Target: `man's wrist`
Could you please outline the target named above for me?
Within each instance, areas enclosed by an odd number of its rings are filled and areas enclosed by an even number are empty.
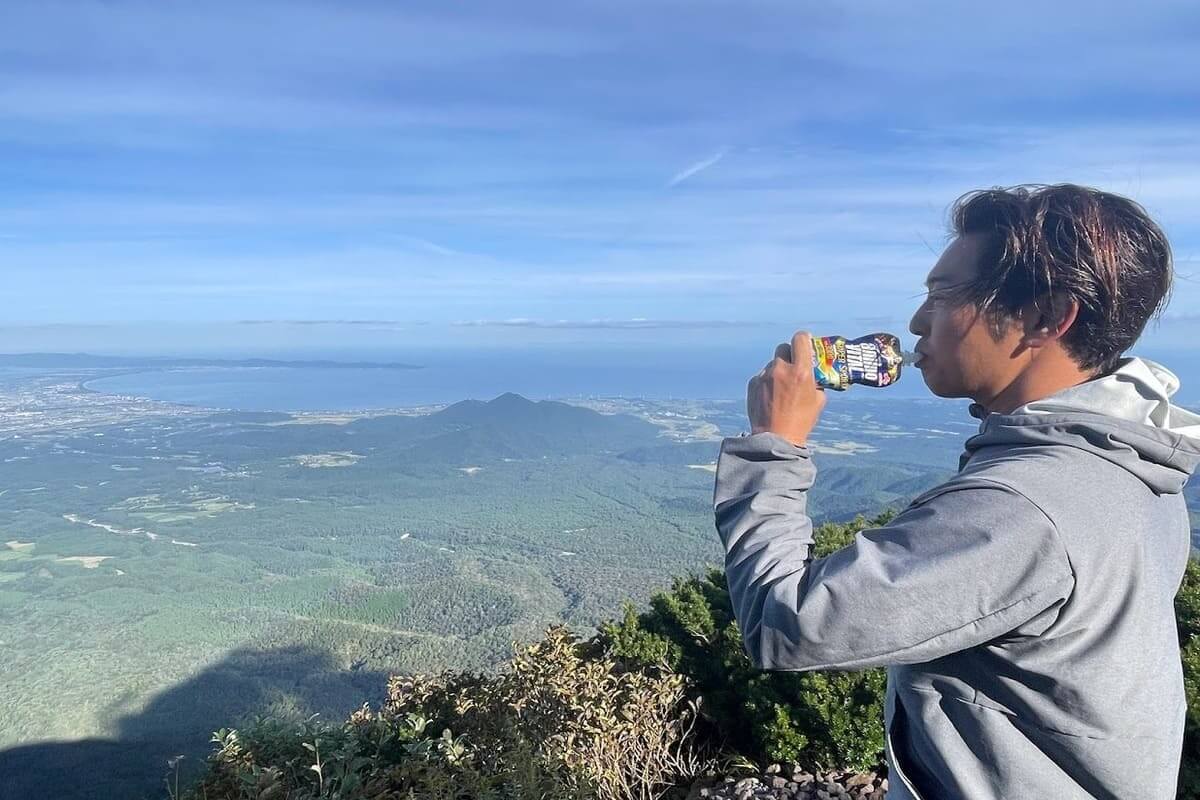
[[[751,429],[751,435],[762,433],[770,433],[780,437],[797,447],[807,447],[807,436],[799,436],[793,433],[789,433],[773,430],[766,428],[760,427]]]

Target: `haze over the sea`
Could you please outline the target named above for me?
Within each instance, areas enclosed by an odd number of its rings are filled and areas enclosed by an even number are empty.
[[[417,365],[421,368],[333,368],[308,366],[255,368],[211,366],[170,369],[135,369],[86,381],[91,390],[199,406],[254,411],[352,411],[453,403],[465,399],[490,399],[510,391],[532,399],[623,397],[661,400],[678,399],[744,400],[747,380],[770,356],[754,349],[723,347],[704,349],[688,347],[569,347],[474,350],[463,348],[364,354],[339,351],[331,355],[346,361],[365,361],[373,357]],[[1183,382],[1174,402],[1200,409],[1200,360],[1194,351],[1169,351],[1138,348],[1133,353],[1166,364]],[[908,366],[896,385],[880,389],[857,386],[846,392],[831,393],[830,402],[837,404],[866,399],[933,399],[916,368]]]

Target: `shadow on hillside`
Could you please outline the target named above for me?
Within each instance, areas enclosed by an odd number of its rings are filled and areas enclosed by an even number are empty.
[[[0,751],[0,798],[11,800],[38,798],[105,800],[163,800],[168,797],[164,781],[168,760],[182,753],[181,783],[198,772],[210,750],[211,732],[223,727],[234,727],[242,720],[271,705],[292,709],[304,717],[319,712],[324,719],[341,720],[366,700],[376,704],[385,692],[386,673],[340,670],[329,653],[305,647],[266,650],[239,649],[192,678],[160,693],[139,713],[119,718],[117,738],[37,743]]]

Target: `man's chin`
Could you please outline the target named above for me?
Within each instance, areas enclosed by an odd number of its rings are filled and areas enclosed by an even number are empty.
[[[952,399],[968,396],[961,391],[938,381],[935,376],[931,376],[930,372],[922,371],[921,373],[923,381],[931,393],[938,397]]]
[[[927,388],[932,393],[936,396],[941,396],[937,388],[935,383],[931,378],[929,373],[922,369],[920,372],[922,379]]]
[[[928,383],[927,386],[931,393],[938,397],[946,399],[957,399],[970,398],[973,396],[964,390],[958,389],[947,389],[943,387],[936,387]]]

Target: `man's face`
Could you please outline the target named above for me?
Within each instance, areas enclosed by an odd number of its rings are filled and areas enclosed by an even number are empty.
[[[967,397],[985,404],[1006,387],[1014,376],[1014,366],[1010,360],[1021,334],[1012,326],[999,342],[989,333],[987,319],[974,305],[954,302],[947,288],[961,285],[975,277],[984,241],[974,234],[956,238],[945,250],[926,278],[927,296],[910,321],[909,331],[919,338],[916,348],[922,355],[919,365],[924,382],[934,394],[943,397]]]

